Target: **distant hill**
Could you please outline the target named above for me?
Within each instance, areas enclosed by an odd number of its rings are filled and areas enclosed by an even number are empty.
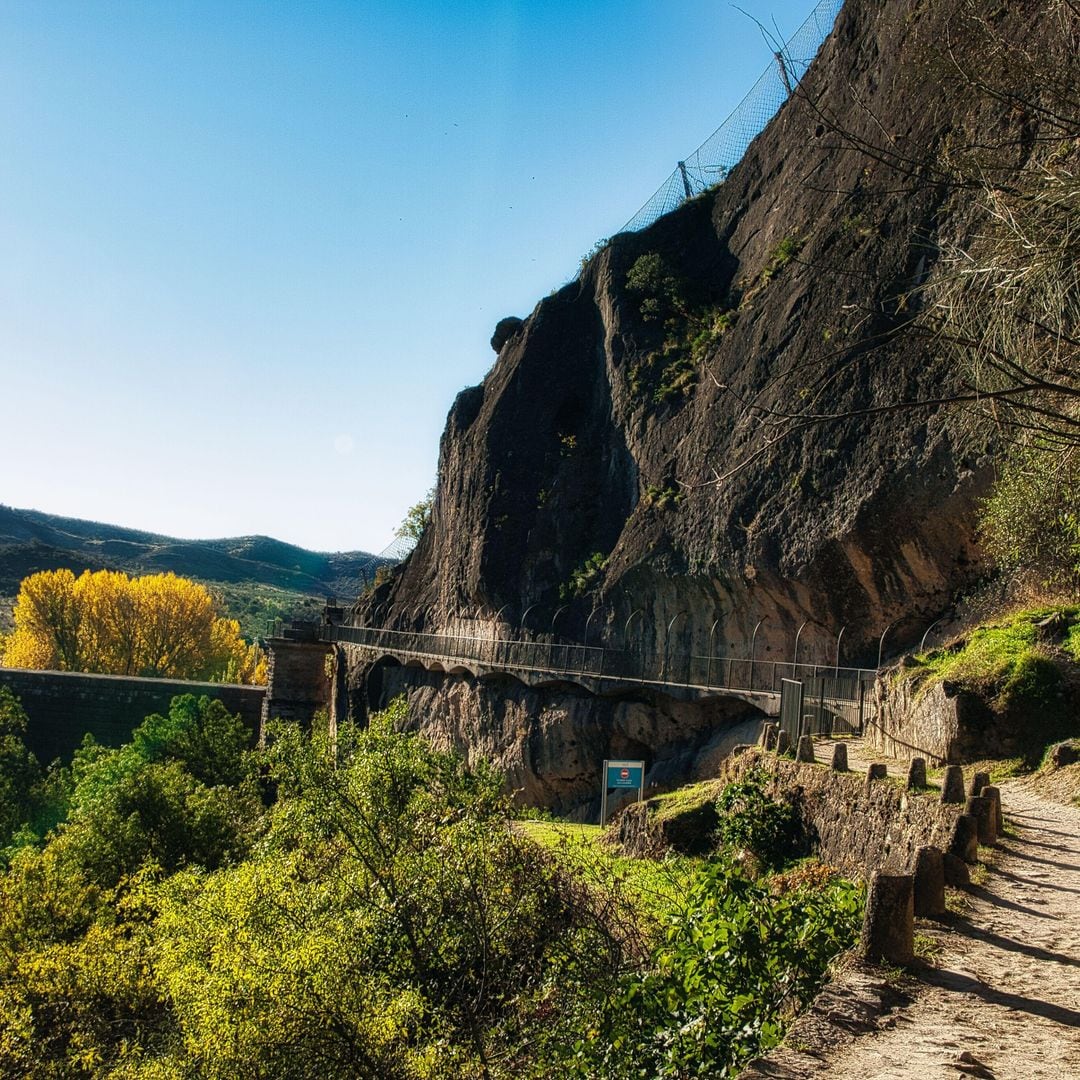
[[[9,624],[11,604],[23,578],[34,572],[65,567],[75,572],[105,569],[120,570],[132,575],[172,571],[208,584],[221,596],[231,615],[240,620],[248,637],[263,633],[266,621],[283,614],[315,611],[327,597],[353,599],[385,560],[366,552],[315,552],[262,535],[203,540],[186,540],[128,528],[0,505],[0,628]]]

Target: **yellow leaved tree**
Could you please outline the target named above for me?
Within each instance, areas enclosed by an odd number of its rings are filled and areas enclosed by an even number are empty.
[[[170,572],[133,578],[119,571],[86,571],[77,577],[68,569],[36,573],[23,580],[14,608],[14,628],[4,641],[2,663],[12,667],[263,684],[266,680],[266,659],[261,649],[244,641],[237,621],[219,616],[212,596],[204,586]]]

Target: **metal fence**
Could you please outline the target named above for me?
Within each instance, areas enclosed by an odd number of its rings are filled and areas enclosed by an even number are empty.
[[[824,675],[808,679],[782,679],[779,726],[786,731],[794,746],[802,735],[855,736],[861,735],[868,720],[872,699],[869,679],[852,680]]]
[[[691,197],[722,181],[743,156],[753,139],[761,132],[798,85],[832,28],[844,0],[819,0],[809,17],[784,45],[775,52],[774,61],[762,74],[739,104],[708,139],[675,168],[673,172],[619,232],[641,230]]]
[[[415,658],[447,667],[474,665],[508,672],[521,671],[567,677],[589,677],[602,680],[700,690],[727,689],[778,695],[784,679],[796,679],[816,689],[827,685],[826,702],[856,704],[862,699],[864,687],[876,677],[876,670],[778,661],[617,649],[553,640],[528,640],[460,633],[437,634],[366,627],[328,625],[321,629],[325,640],[363,646],[389,654]]]

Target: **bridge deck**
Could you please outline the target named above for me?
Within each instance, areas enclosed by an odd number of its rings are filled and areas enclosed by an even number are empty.
[[[414,661],[430,670],[466,671],[475,676],[500,673],[510,675],[531,686],[554,681],[575,683],[594,693],[615,694],[636,688],[649,689],[682,698],[731,697],[746,701],[772,716],[778,711],[784,679],[801,680],[819,706],[848,706],[862,704],[866,686],[877,674],[872,670],[723,657],[679,656],[651,656],[599,646],[389,630],[369,627],[325,626],[325,639],[363,650],[376,659],[384,655],[405,664]]]

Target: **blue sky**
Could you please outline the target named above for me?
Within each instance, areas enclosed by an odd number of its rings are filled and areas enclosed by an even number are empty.
[[[582,254],[629,219],[673,168],[716,128],[771,59],[757,27],[732,6],[695,0],[564,2],[141,2],[0,0],[0,394],[5,450],[0,467],[0,502],[190,537],[264,533],[316,549],[380,549],[434,479],[439,437],[454,394],[481,379],[495,358],[487,342],[500,316],[528,313],[539,299],[573,275]],[[741,6],[788,36],[809,13],[813,0],[778,0]]]

